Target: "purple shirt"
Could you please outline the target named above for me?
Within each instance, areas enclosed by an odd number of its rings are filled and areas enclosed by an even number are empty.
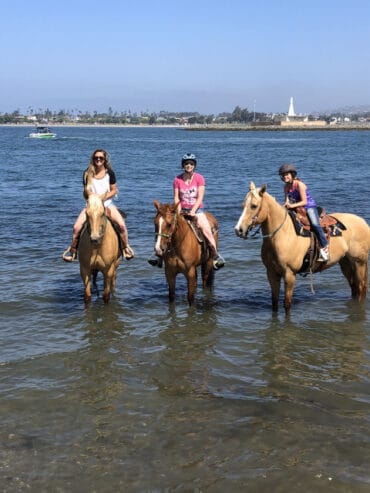
[[[296,203],[301,201],[302,200],[298,187],[298,183],[297,181],[293,181],[293,185],[290,189],[290,185],[287,186],[287,195],[290,203]],[[307,202],[305,206],[304,206],[307,210],[307,208],[316,207],[316,203],[315,201],[310,194],[310,193],[307,187],[306,190],[306,194]]]

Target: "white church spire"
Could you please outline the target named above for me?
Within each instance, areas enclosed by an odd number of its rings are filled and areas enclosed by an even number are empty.
[[[293,99],[293,97],[290,98],[290,103],[288,113],[288,117],[294,117],[295,115]]]

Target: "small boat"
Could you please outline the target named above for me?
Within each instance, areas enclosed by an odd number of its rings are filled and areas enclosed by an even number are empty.
[[[29,137],[31,138],[50,139],[55,138],[57,134],[50,131],[49,127],[46,125],[37,125],[34,132],[30,132]]]

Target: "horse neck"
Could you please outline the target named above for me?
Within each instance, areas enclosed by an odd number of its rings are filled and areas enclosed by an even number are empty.
[[[177,214],[177,221],[175,229],[173,233],[172,238],[173,246],[177,249],[181,249],[181,247],[185,247],[185,243],[184,241],[186,236],[189,232],[190,230],[189,226],[184,218],[181,214]]]
[[[278,204],[276,200],[270,195],[266,192],[263,197],[263,202],[262,206],[263,214],[264,218],[262,223],[262,234],[269,234],[277,230],[277,228],[285,226],[285,220],[287,211],[282,205]]]

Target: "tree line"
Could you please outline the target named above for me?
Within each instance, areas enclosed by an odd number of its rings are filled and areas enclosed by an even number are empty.
[[[167,124],[185,124],[238,123],[271,122],[285,117],[285,114],[277,114],[251,111],[247,108],[236,106],[232,112],[225,112],[217,114],[201,114],[198,112],[173,112],[165,111],[155,112],[143,111],[139,113],[128,110],[119,112],[115,111],[110,106],[106,112],[91,111],[83,111],[78,109],[53,111],[48,108],[35,110],[30,106],[26,114],[22,114],[19,109],[12,112],[0,113],[0,124],[22,124],[34,122],[45,122],[57,124],[75,123],[90,124],[98,123],[101,124],[148,124],[152,125]],[[342,112],[334,112],[330,114],[310,116],[313,118],[328,120],[332,117],[340,117],[344,118],[349,115]],[[350,115],[352,120],[356,120],[362,118],[370,118],[370,111]]]

